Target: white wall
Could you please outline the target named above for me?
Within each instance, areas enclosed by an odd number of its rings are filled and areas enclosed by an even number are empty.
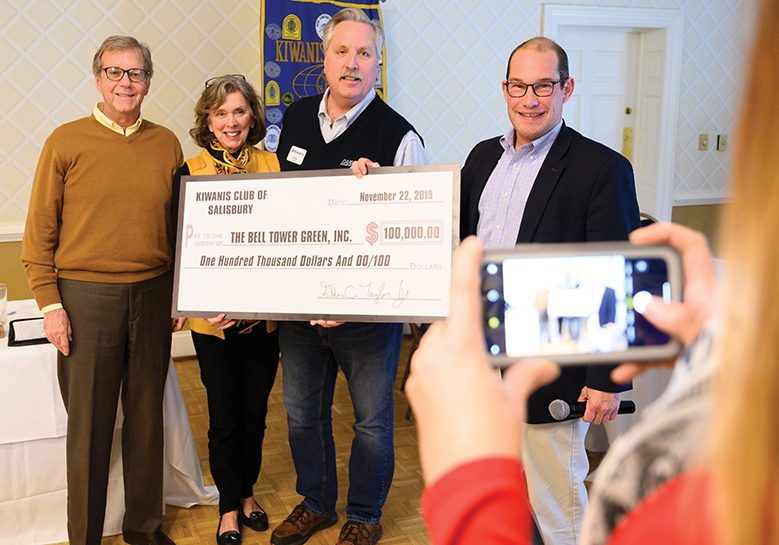
[[[388,0],[381,7],[388,36],[388,90],[390,103],[407,116],[421,133],[436,162],[463,162],[472,146],[478,141],[504,132],[509,127],[499,84],[505,75],[507,57],[515,45],[541,32],[542,2],[533,0]],[[670,9],[680,9],[684,16],[684,45],[677,131],[674,186],[675,202],[719,202],[725,197],[729,151],[715,151],[716,133],[730,134],[729,149],[733,146],[733,122],[739,106],[743,60],[747,58],[754,5],[750,0],[555,0],[547,3]],[[706,132],[710,137],[709,151],[698,151],[698,134]]]
[[[151,46],[156,72],[142,113],[146,118],[166,125],[177,133],[188,157],[196,151],[188,136],[194,103],[206,78],[224,73],[243,73],[255,84],[259,79],[259,0],[220,0],[216,2],[137,0],[3,0],[0,10],[0,241],[18,238],[23,224],[37,156],[47,135],[59,124],[88,114],[98,98],[90,71],[92,54],[105,36],[117,33],[134,35]],[[503,132],[507,122],[500,87],[508,54],[516,44],[541,32],[541,2],[537,0],[388,0],[381,5],[388,38],[388,101],[418,128],[436,162],[462,162],[475,142]],[[730,133],[740,100],[741,62],[746,56],[753,3],[748,0],[591,0],[586,2],[558,0],[554,3],[681,9],[686,19],[674,186],[676,199],[702,201],[721,199],[725,192],[728,152],[697,151],[697,134]]]
[[[187,157],[195,154],[196,147],[187,134],[192,122],[194,105],[208,77],[229,73],[242,73],[255,84],[259,79],[259,0],[222,0],[211,2],[188,0],[161,1],[155,0],[3,0],[0,6],[0,189],[0,240],[18,238],[26,213],[30,187],[39,152],[46,137],[58,125],[90,113],[99,97],[91,71],[92,56],[104,38],[112,34],[130,34],[150,45],[155,71],[150,92],[143,105],[143,117],[168,126],[178,135]]]

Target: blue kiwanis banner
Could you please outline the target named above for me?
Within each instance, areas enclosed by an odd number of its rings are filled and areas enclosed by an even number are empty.
[[[261,30],[260,49],[263,68],[261,75],[267,132],[265,139],[265,150],[276,151],[284,112],[289,105],[300,98],[324,93],[326,86],[323,70],[324,55],[321,45],[323,28],[333,14],[346,7],[362,8],[371,19],[382,20],[378,2],[310,0],[261,0]],[[386,78],[385,49],[381,52],[379,78],[375,85],[377,93],[385,99]]]

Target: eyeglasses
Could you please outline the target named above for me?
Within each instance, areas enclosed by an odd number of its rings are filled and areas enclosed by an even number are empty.
[[[562,79],[557,81],[540,81],[529,85],[522,83],[509,81],[504,83],[508,95],[514,98],[520,98],[526,95],[528,88],[532,87],[534,94],[538,97],[546,97],[553,94],[555,85],[561,83]]]
[[[211,78],[205,81],[205,88],[209,87],[216,82],[224,78],[238,78],[246,82],[245,76],[241,74],[226,74],[228,75],[219,76]]]
[[[107,79],[114,81],[119,81],[123,78],[125,73],[127,74],[130,81],[137,83],[145,82],[149,74],[146,70],[138,68],[133,68],[126,70],[113,66],[100,69],[105,72]]]

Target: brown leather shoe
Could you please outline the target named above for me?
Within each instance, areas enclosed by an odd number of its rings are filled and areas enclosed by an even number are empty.
[[[300,503],[293,510],[283,522],[273,530],[270,541],[274,545],[302,545],[316,532],[334,525],[337,521],[337,515],[335,511],[332,511],[323,515],[317,515]]]
[[[381,524],[369,524],[348,520],[342,528],[337,545],[373,545],[382,537],[382,528]]]
[[[124,531],[122,537],[125,542],[131,545],[175,545],[175,542],[162,532],[158,530],[157,532],[151,533],[145,533],[130,531]]]

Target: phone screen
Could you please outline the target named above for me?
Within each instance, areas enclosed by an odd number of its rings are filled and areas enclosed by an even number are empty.
[[[482,295],[484,303],[484,330],[488,350],[491,355],[513,357],[544,356],[550,357],[580,354],[610,354],[623,353],[634,348],[667,345],[670,337],[652,326],[641,313],[653,295],[670,302],[672,295],[666,259],[658,257],[627,257],[623,255],[581,255],[577,256],[511,256],[482,262]]]

